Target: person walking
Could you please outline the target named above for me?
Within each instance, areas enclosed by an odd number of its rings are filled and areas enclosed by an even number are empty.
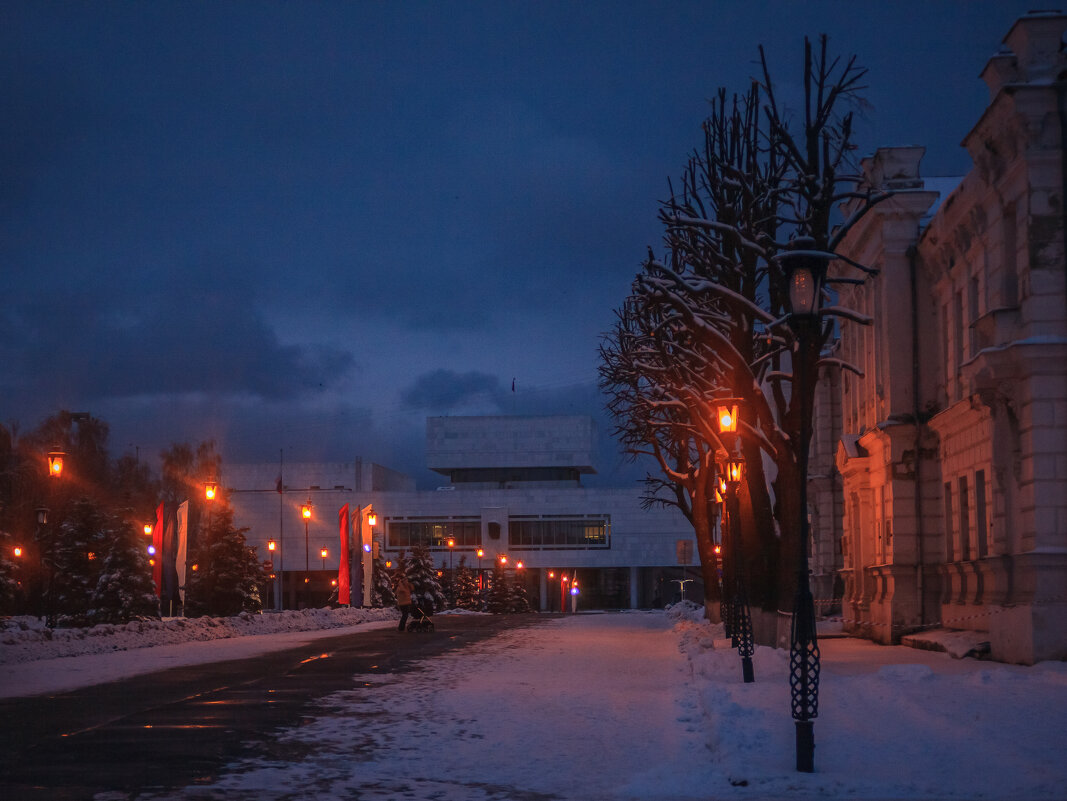
[[[401,614],[398,631],[403,632],[413,605],[413,587],[405,575],[401,575],[398,581],[395,592],[398,606]]]

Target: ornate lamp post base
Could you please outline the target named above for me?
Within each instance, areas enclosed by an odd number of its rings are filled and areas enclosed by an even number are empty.
[[[814,722],[810,720],[804,721],[796,720],[795,724],[796,728],[796,770],[799,772],[814,773]]]

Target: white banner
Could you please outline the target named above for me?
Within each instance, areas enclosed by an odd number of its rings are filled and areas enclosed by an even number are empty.
[[[177,510],[177,544],[175,562],[175,566],[177,574],[180,601],[184,605],[187,558],[188,508],[189,502],[187,500],[180,504]]]

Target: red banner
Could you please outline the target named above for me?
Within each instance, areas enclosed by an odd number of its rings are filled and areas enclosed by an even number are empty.
[[[351,600],[350,575],[349,564],[350,539],[349,534],[349,506],[347,502],[338,512],[339,521],[340,553],[338,581],[338,603],[350,606]]]
[[[162,595],[162,577],[164,521],[164,503],[160,503],[156,511],[156,522],[152,534],[152,553],[149,557],[152,561],[152,574],[157,597]]]

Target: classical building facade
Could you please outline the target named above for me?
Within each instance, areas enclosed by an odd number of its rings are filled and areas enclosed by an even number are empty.
[[[841,435],[835,452],[844,508],[841,542],[845,621],[850,630],[884,643],[898,642],[902,635],[935,627],[972,630],[987,638],[993,659],[1023,663],[1067,657],[1067,273],[1064,214],[1067,137],[1067,61],[1063,45],[1067,14],[1033,13],[1017,21],[982,74],[990,90],[990,105],[963,142],[975,165],[951,192],[923,180],[918,171],[922,148],[885,148],[863,163],[867,178],[898,193],[872,211],[847,239],[842,253],[881,271],[873,280],[841,292],[841,303],[873,318],[873,325],[841,324],[840,357],[862,369],[862,377],[844,372],[840,392]]]
[[[594,472],[595,425],[589,416],[430,417],[427,421],[427,465],[442,476],[441,487],[418,491],[410,478],[371,464],[226,465],[223,479],[231,494],[237,525],[249,527],[248,542],[264,555],[269,541],[275,541],[274,563],[281,603],[286,608],[325,603],[338,572],[342,531],[347,531],[358,561],[361,542],[373,543],[389,560],[419,544],[428,547],[441,571],[452,571],[462,562],[474,570],[491,571],[502,555],[511,571],[517,569],[535,603],[543,610],[560,610],[561,575],[580,584],[579,608],[635,608],[662,605],[684,595],[693,601],[704,598],[692,527],[677,509],[642,509],[642,486],[624,489],[583,487],[582,477]],[[299,511],[310,500],[313,516],[305,522]],[[338,517],[347,507],[348,520]]]

